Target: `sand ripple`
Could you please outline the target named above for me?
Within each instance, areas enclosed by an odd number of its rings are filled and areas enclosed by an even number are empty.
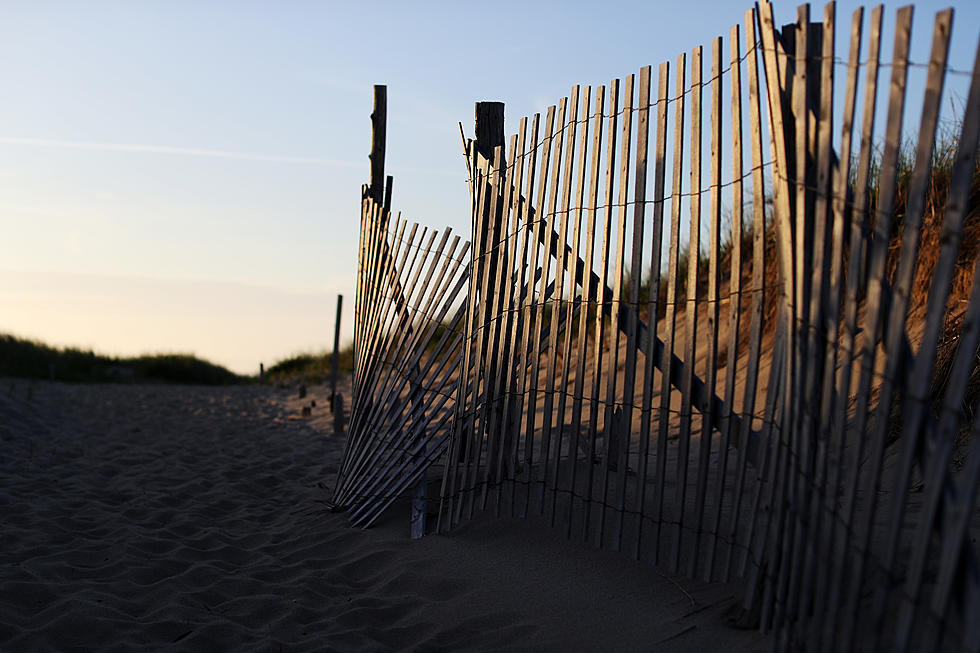
[[[322,412],[310,420],[295,419],[299,407],[291,392],[258,387],[80,386],[7,380],[0,388],[0,650],[199,650],[203,651],[334,650],[495,650],[518,649],[587,650],[606,643],[614,648],[644,650],[670,630],[693,632],[685,619],[699,619],[700,632],[709,633],[703,605],[694,611],[685,598],[648,568],[639,570],[624,557],[585,549],[526,524],[478,520],[454,536],[407,540],[407,507],[371,531],[350,530],[343,515],[326,513],[321,506],[342,454],[343,442],[330,434],[325,397],[314,393]],[[716,594],[702,594],[704,602],[718,601]]]

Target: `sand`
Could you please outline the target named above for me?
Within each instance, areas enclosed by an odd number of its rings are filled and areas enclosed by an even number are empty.
[[[767,639],[756,632],[728,628],[725,615],[740,589],[669,577],[622,554],[595,550],[535,521],[479,517],[450,534],[408,539],[408,506],[396,504],[378,525],[368,530],[350,529],[344,516],[324,509],[343,450],[343,438],[332,435],[323,388],[313,388],[309,398],[317,401],[312,418],[302,419],[295,388],[244,387],[210,388],[157,385],[81,385],[1,379],[0,394],[0,650],[157,650],[244,651],[513,650],[760,651],[768,649]]]

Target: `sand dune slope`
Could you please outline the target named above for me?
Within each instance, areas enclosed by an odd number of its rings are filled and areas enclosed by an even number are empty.
[[[731,590],[684,581],[678,584],[619,555],[568,542],[542,524],[480,517],[453,535],[407,540],[408,511],[397,508],[380,526],[365,532],[348,528],[344,516],[322,510],[344,443],[328,431],[322,390],[312,419],[296,419],[298,405],[291,391],[260,387],[82,386],[0,380],[0,650],[258,650],[688,650],[722,645],[731,650],[764,650],[766,641],[755,633],[726,629],[721,612],[730,602]]]

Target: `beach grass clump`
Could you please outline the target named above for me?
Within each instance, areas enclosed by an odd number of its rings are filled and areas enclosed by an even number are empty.
[[[57,348],[35,340],[20,338],[7,334],[0,334],[0,376],[82,383],[105,382],[153,382],[206,385],[228,385],[249,382],[251,378],[238,375],[221,366],[199,358],[191,354],[160,354],[135,357],[115,357],[73,347]]]
[[[181,384],[223,385],[239,384],[247,380],[221,366],[189,354],[158,354],[156,355],[146,355],[131,359],[127,359],[126,363],[134,368],[137,378]]]
[[[301,382],[310,384],[317,383],[322,383],[330,379],[333,367],[333,353],[327,351],[298,353],[277,362],[267,369],[265,375],[266,382],[274,384],[280,383]],[[339,373],[348,375],[353,369],[353,345],[348,345],[339,352]]]

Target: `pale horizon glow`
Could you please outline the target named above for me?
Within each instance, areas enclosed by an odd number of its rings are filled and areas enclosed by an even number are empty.
[[[521,117],[546,110],[577,84],[602,85],[688,51],[727,34],[753,3],[715,0],[667,5],[632,0],[602,5],[584,2],[412,3],[215,2],[10,0],[0,23],[0,229],[0,332],[120,356],[162,351],[192,353],[247,375],[297,352],[332,348],[336,295],[344,294],[343,342],[352,338],[361,188],[368,180],[373,84],[388,85],[386,174],[394,176],[393,208],[412,221],[468,237],[470,202],[458,124],[472,137],[474,101],[504,101],[507,134],[515,133]],[[949,66],[960,71],[972,68],[980,24],[980,3],[962,1],[955,8]],[[946,2],[916,2],[911,61],[928,62],[934,15]],[[852,11],[861,3],[848,0],[837,4],[837,52],[845,59]],[[925,70],[910,69],[908,116],[920,107]],[[889,61],[897,2],[885,5],[882,58]],[[795,22],[795,3],[776,2],[777,24]],[[949,76],[946,95],[960,97],[969,76]],[[821,20],[823,5],[812,5],[811,19]],[[908,118],[905,131],[917,129],[917,120]],[[884,73],[878,87],[888,93]]]
[[[322,334],[332,332],[337,294],[324,291],[298,292],[231,282],[206,282],[186,280],[117,277],[70,273],[0,270],[0,301],[8,313],[4,331],[18,337],[37,339],[53,346],[92,349],[98,353],[125,357],[145,354],[186,353],[202,356],[242,374],[257,374],[261,362],[267,367],[292,354],[333,350]],[[149,346],[142,334],[161,331],[167,334],[166,342]],[[66,319],[71,320],[71,332],[66,335],[63,326]],[[293,343],[291,349],[282,347],[281,340]]]

